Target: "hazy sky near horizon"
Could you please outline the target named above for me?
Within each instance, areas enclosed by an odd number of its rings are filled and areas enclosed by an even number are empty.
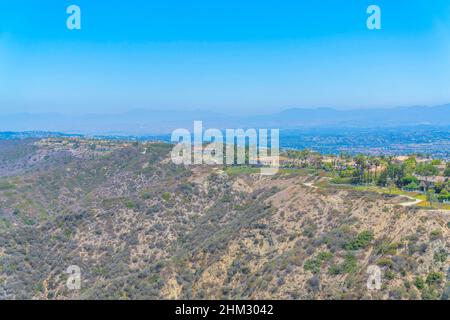
[[[446,0],[339,0],[258,0],[226,0],[102,1],[82,0],[58,1],[50,0],[4,1],[0,1],[0,114],[22,112],[99,113],[120,112],[138,108],[161,109],[202,109],[235,114],[267,113],[293,107],[321,107],[354,108],[444,104],[450,102],[450,1]],[[368,30],[366,26],[367,8],[371,4],[380,5],[382,12],[382,30]],[[66,7],[72,4],[80,5],[82,30],[68,30],[66,26]]]

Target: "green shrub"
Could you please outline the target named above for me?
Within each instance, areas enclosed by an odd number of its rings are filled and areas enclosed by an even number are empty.
[[[147,200],[151,198],[151,193],[147,192],[143,192],[141,195],[141,197],[143,200]]]
[[[434,230],[430,233],[430,240],[435,240],[439,239],[442,235],[442,232],[438,229]]]
[[[373,239],[373,235],[372,232],[368,231],[364,231],[360,233],[359,233],[357,237],[353,240],[346,244],[345,248],[348,250],[357,250],[362,249],[367,247]]]
[[[434,260],[438,262],[445,262],[447,259],[448,254],[447,253],[444,249],[439,250],[441,251],[435,252],[434,256]]]
[[[314,274],[315,274],[319,273],[324,263],[325,262],[331,260],[333,256],[330,252],[325,251],[318,253],[317,257],[313,258],[310,259],[305,262],[304,267],[305,270],[310,271]]]
[[[337,177],[330,179],[330,183],[333,184],[351,184],[353,182],[353,178],[346,178]]]
[[[341,274],[343,270],[342,270],[341,266],[337,265],[333,265],[329,267],[328,273],[331,275],[337,275]]]
[[[349,253],[346,257],[344,263],[343,261],[342,269],[344,273],[353,273],[357,271],[357,260],[355,256],[350,254]]]
[[[422,290],[425,286],[425,282],[422,277],[416,277],[414,282],[414,286],[415,285],[417,289]]]
[[[331,252],[325,251],[323,251],[318,254],[318,259],[322,261],[328,261],[332,259],[333,258],[333,254]]]
[[[127,207],[125,208],[132,209],[136,207],[135,203],[131,200],[126,200],[124,204]]]
[[[424,288],[422,291],[422,299],[425,300],[435,300],[439,299],[439,295],[437,291],[433,288],[429,288],[431,287],[427,288]]]
[[[171,199],[171,196],[169,192],[164,192],[162,195],[162,199],[167,202],[168,201]]]
[[[382,241],[382,242],[377,244],[375,252],[377,252],[377,254],[388,255],[394,255],[397,253],[397,249],[403,244],[399,243],[390,243],[387,241]]]
[[[441,283],[443,279],[443,275],[441,273],[437,272],[431,272],[427,275],[426,282],[429,285],[437,285]]]
[[[391,259],[387,258],[383,258],[379,260],[378,259],[377,265],[384,267],[389,267],[389,268],[393,266],[393,261]]]
[[[314,258],[306,261],[304,265],[304,269],[307,271],[311,271],[314,275],[315,274],[319,273],[322,266],[322,261],[318,259],[314,259]]]
[[[384,276],[387,280],[391,280],[395,278],[395,275],[393,271],[389,269],[385,271]]]
[[[412,191],[420,189],[420,187],[417,183],[413,182],[410,183],[405,186],[404,185],[404,189],[408,191]]]

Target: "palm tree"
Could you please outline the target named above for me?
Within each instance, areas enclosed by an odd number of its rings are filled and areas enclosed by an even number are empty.
[[[377,174],[378,168],[381,164],[381,160],[379,158],[375,158],[373,161],[373,163],[375,167],[375,174],[374,181],[377,181]]]
[[[367,166],[367,160],[365,156],[363,155],[358,155],[357,157],[356,155],[355,161],[359,174],[359,179],[360,183],[363,183],[364,181],[364,173],[365,169]]]

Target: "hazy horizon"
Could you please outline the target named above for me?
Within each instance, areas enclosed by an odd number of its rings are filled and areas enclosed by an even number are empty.
[[[162,108],[140,107],[120,110],[108,110],[96,112],[88,111],[82,112],[78,112],[75,110],[63,110],[45,111],[33,110],[27,111],[5,110],[0,110],[0,114],[5,116],[10,115],[18,115],[22,114],[37,115],[50,114],[66,116],[74,116],[107,115],[119,115],[140,112],[148,113],[153,112],[204,112],[210,114],[214,114],[228,116],[238,116],[242,117],[261,116],[267,116],[294,110],[332,110],[344,112],[349,111],[368,110],[366,111],[383,110],[391,110],[407,108],[430,108],[444,106],[450,106],[450,102],[436,105],[408,105],[392,106],[345,107],[321,106],[316,107],[300,106],[292,106],[270,110],[263,110],[259,113],[258,110],[243,111],[245,112],[234,110],[219,110],[217,111],[213,108],[178,108],[174,107]]]

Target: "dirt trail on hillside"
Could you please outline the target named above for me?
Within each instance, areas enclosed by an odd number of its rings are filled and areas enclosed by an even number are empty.
[[[419,199],[409,196],[402,196],[411,200],[412,201],[408,201],[400,203],[399,204],[400,206],[407,207],[413,206],[418,204],[424,200]]]

